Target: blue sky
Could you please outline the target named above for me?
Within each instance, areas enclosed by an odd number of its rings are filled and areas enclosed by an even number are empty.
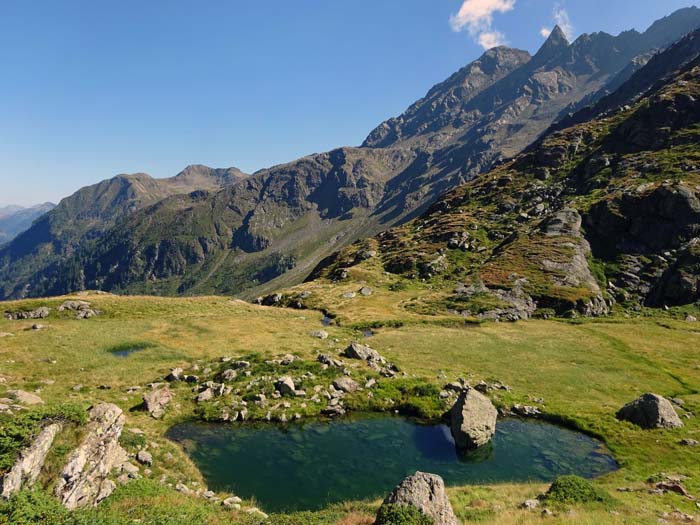
[[[572,35],[602,30],[615,34],[629,28],[645,29],[651,22],[675,10],[692,4],[687,0],[333,0],[61,0],[1,0],[0,9],[0,204],[56,201],[81,187],[118,174],[142,171],[157,177],[172,176],[188,164],[201,163],[216,167],[236,166],[251,171],[343,145],[358,145],[377,123],[402,111],[435,84],[483,53],[483,45],[502,43],[534,52],[544,40],[542,29],[568,18]]]

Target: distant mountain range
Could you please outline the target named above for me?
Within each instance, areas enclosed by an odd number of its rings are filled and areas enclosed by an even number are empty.
[[[499,46],[437,85],[403,114],[376,127],[359,148],[348,147],[313,155],[246,176],[239,171],[194,167],[167,181],[156,181],[145,175],[121,176],[78,191],[0,251],[0,298],[55,294],[87,288],[133,293],[178,294],[228,293],[249,296],[302,281],[322,259],[352,243],[422,215],[438,197],[519,154],[556,123],[587,111],[597,115],[596,104],[618,105],[621,100],[605,98],[626,86],[633,91],[645,90],[648,73],[634,75],[654,62],[653,56],[700,26],[700,10],[688,7],[654,23],[646,32],[627,31],[615,37],[604,33],[583,35],[571,44],[557,27],[535,55]]]
[[[34,220],[55,207],[56,205],[47,201],[46,203],[35,205],[36,206],[27,207],[12,205],[0,207],[0,245],[4,244],[14,239],[17,235],[30,228]]]

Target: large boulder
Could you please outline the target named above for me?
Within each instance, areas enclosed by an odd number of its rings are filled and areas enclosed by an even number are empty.
[[[63,505],[70,509],[86,506],[95,505],[111,494],[116,486],[109,478],[111,472],[126,461],[127,455],[120,445],[119,440],[125,421],[125,417],[121,409],[114,404],[102,403],[91,408],[83,442],[71,453],[57,481],[54,492]]]
[[[147,410],[151,416],[157,419],[161,418],[165,413],[165,409],[172,399],[172,395],[170,390],[167,386],[162,388],[154,390],[143,395],[143,399]]]
[[[377,351],[366,345],[361,344],[357,342],[352,342],[344,351],[342,355],[351,359],[356,359],[383,364],[387,361],[377,352]]]
[[[684,427],[671,402],[663,397],[652,393],[647,393],[627,404],[617,412],[617,418],[621,420],[628,421],[644,429],[663,428],[670,429]]]
[[[455,515],[446,494],[444,481],[440,476],[416,471],[415,475],[405,478],[385,499],[383,505],[411,506],[415,508],[422,514],[430,518],[435,525],[459,525],[459,521]]]
[[[7,474],[2,478],[2,498],[8,498],[13,494],[26,487],[33,485],[37,480],[45,461],[47,455],[56,435],[61,430],[61,426],[58,422],[45,426],[29,446],[20,451],[19,456],[16,462]]]
[[[451,432],[458,448],[463,449],[474,449],[489,443],[495,432],[498,412],[489,399],[475,389],[469,388],[461,393],[451,410]]]

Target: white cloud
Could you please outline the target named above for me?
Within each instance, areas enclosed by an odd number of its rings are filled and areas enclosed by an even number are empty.
[[[465,30],[485,49],[505,44],[507,42],[504,34],[498,31],[492,29],[494,13],[503,13],[513,10],[517,0],[464,0],[460,10],[455,14],[450,17],[450,24],[454,32]]]
[[[487,31],[489,32],[484,32],[478,35],[478,43],[485,49],[489,49],[507,44],[506,38],[504,34],[498,31]]]
[[[553,20],[563,31],[569,41],[573,40],[575,34],[575,30],[567,11],[561,3],[556,3],[553,9]],[[540,30],[540,35],[545,39],[549,37],[552,31],[552,30],[546,27],[542,27]]]
[[[557,25],[559,25],[562,30],[568,39],[572,40],[575,34],[575,29],[565,8],[560,4],[556,4],[554,8],[554,19]]]

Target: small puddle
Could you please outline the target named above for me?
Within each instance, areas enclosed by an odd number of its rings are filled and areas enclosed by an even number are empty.
[[[135,343],[125,343],[113,346],[106,350],[115,357],[124,358],[128,357],[136,352],[140,352],[155,346],[154,344],[145,342],[139,342]]]
[[[189,422],[173,426],[167,436],[182,445],[201,471],[211,490],[228,490],[243,498],[255,498],[267,512],[320,509],[334,502],[382,497],[406,476],[418,470],[441,475],[448,485],[456,485],[530,481],[550,481],[561,474],[576,474],[590,478],[615,470],[618,465],[599,441],[581,433],[543,422],[514,419],[500,420],[491,445],[467,455],[457,453],[448,426],[441,424],[421,424],[405,418],[379,415],[358,415],[333,421],[317,421],[281,426],[270,424],[221,425]]]

